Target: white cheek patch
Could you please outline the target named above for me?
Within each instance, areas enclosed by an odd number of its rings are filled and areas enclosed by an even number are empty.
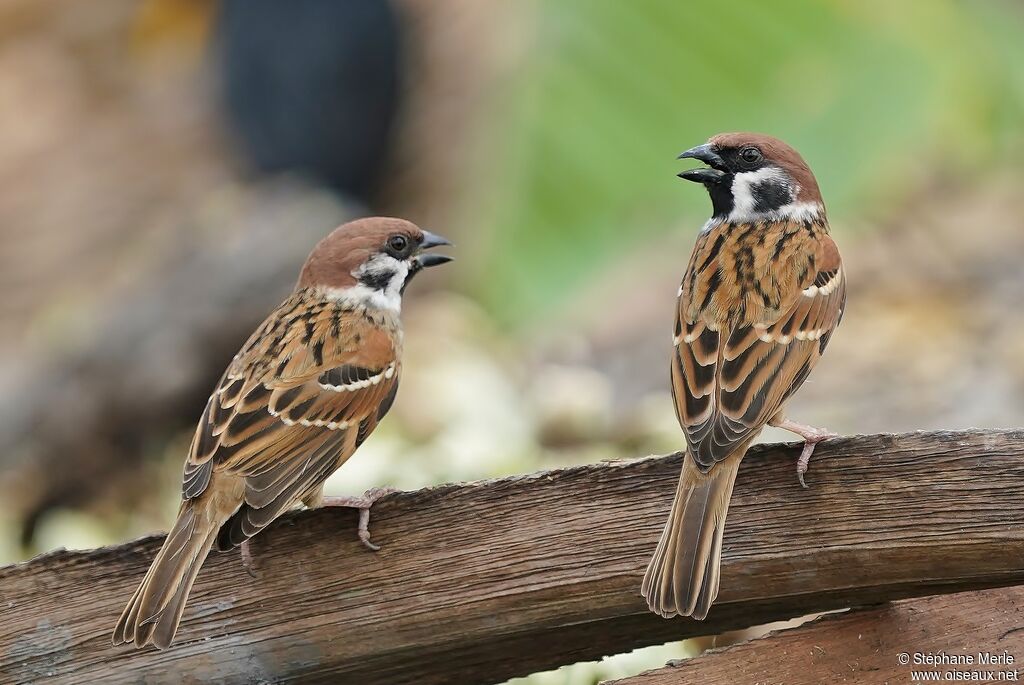
[[[409,266],[407,262],[398,260],[386,254],[378,254],[351,274],[361,282],[346,288],[331,288],[324,292],[329,298],[355,307],[362,306],[369,309],[380,309],[400,313],[401,307],[401,291],[409,274]],[[372,287],[361,281],[376,282],[386,277],[382,287]]]
[[[819,217],[822,209],[820,203],[795,201],[801,188],[780,168],[772,166],[753,171],[734,174],[732,186],[733,208],[727,218],[729,222],[740,223],[767,220],[794,220],[798,221],[813,220]],[[790,201],[776,208],[766,211],[757,211],[758,199],[755,195],[755,187],[766,183],[773,183],[789,195]]]
[[[734,174],[732,186],[733,209],[730,215],[730,221],[735,216],[747,217],[754,215],[757,202],[753,192],[753,187],[766,182],[774,182],[786,188],[789,192],[791,197],[794,195],[792,185],[783,171],[776,167],[765,167],[754,171]]]

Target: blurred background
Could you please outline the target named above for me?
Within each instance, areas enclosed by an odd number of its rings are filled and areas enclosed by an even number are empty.
[[[165,528],[177,506],[181,466],[195,422],[220,372],[252,329],[287,293],[312,245],[340,222],[366,214],[401,215],[455,240],[458,262],[417,281],[406,299],[407,365],[398,400],[389,418],[328,486],[331,493],[358,493],[375,484],[406,488],[677,450],[683,444],[669,398],[668,360],[675,289],[710,204],[703,190],[677,180],[675,154],[723,130],[756,130],[780,136],[801,151],[817,174],[849,273],[849,309],[824,361],[791,405],[790,416],[846,434],[1024,424],[1024,40],[1024,6],[1010,0],[823,1],[530,0],[292,0],[7,0],[0,5],[0,423],[0,563],[15,562],[52,548],[105,545]],[[584,683],[639,670],[701,646],[669,646],[532,678],[535,683]],[[793,439],[770,428],[764,440]]]

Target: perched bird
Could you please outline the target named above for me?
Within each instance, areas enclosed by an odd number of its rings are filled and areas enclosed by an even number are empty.
[[[449,257],[422,251],[451,243],[399,218],[365,218],[343,225],[322,240],[307,258],[294,291],[258,328],[234,358],[205,407],[185,462],[181,503],[177,519],[150,568],[119,620],[113,634],[113,644],[132,643],[166,648],[172,642],[190,590],[202,564],[214,543],[221,552],[242,544],[300,501],[310,508],[324,504],[323,482],[353,454],[391,407],[397,391],[401,365],[402,330],[399,318],[402,293],[409,282],[421,269],[450,261]],[[369,547],[368,513],[375,496],[336,499],[327,503],[360,508],[360,537]]]
[[[671,365],[672,388],[677,417],[688,439],[682,470],[669,518],[643,580],[642,592],[651,610],[665,617],[680,615],[704,619],[718,592],[723,529],[738,467],[747,449],[766,424],[792,430],[806,440],[796,469],[801,485],[814,445],[834,434],[784,419],[784,406],[815,366],[842,317],[847,290],[839,252],[830,235],[825,209],[816,180],[801,156],[782,141],[760,134],[732,133],[715,136],[707,143],[683,152],[678,158],[695,158],[709,166],[679,173],[680,178],[704,184],[711,198],[714,212],[699,235],[679,290]]]

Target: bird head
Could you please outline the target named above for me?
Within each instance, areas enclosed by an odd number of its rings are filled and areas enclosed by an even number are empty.
[[[301,272],[297,288],[321,288],[330,298],[377,309],[400,310],[401,296],[411,279],[423,269],[452,261],[450,256],[425,252],[431,248],[451,244],[447,239],[424,230],[405,220],[387,217],[370,217],[356,220],[342,225],[318,243],[309,256]]]
[[[818,185],[811,171],[799,153],[784,142],[766,135],[751,133],[727,133],[714,136],[708,142],[685,151],[678,158],[694,158],[709,166],[678,173],[679,178],[704,184],[712,200],[714,218],[738,222],[748,222],[769,219],[813,219],[823,215],[824,209]]]

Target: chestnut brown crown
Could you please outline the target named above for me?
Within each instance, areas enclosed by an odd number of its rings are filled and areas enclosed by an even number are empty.
[[[316,287],[335,289],[345,289],[363,286],[369,290],[399,295],[411,278],[422,269],[452,261],[449,256],[437,254],[427,254],[424,250],[443,245],[452,245],[447,239],[424,230],[404,219],[388,217],[369,217],[352,221],[338,227],[315,246],[303,266],[296,289]]]
[[[739,219],[753,219],[773,216],[784,217],[790,213],[824,212],[824,206],[818,184],[808,165],[799,153],[785,142],[771,136],[757,133],[739,132],[715,135],[706,143],[683,152],[678,158],[692,158],[704,162],[708,167],[680,172],[679,177],[704,184],[711,197],[715,216]]]

